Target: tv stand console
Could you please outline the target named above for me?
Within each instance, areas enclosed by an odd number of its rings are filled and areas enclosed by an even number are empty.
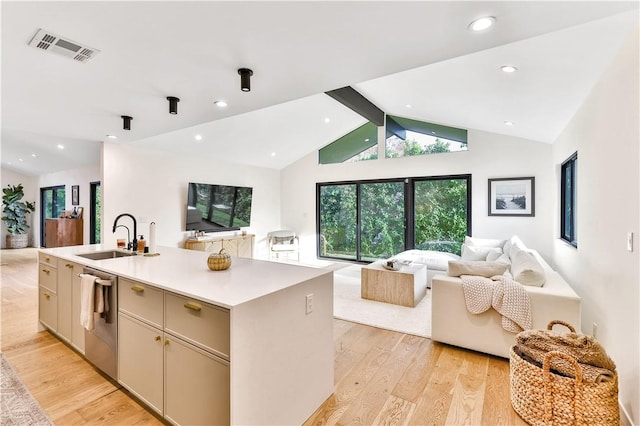
[[[184,244],[184,248],[186,249],[210,252],[219,252],[223,247],[226,253],[232,256],[248,258],[253,258],[255,235],[249,234],[236,236],[230,235],[215,237],[199,237],[199,239],[187,239]]]

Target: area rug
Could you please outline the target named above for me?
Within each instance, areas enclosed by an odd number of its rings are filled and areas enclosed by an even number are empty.
[[[30,392],[26,389],[2,354],[0,354],[1,366],[0,411],[0,423],[2,426],[9,425],[53,425],[52,423]]]
[[[415,308],[411,308],[397,305],[363,299],[360,297],[361,291],[360,276],[361,265],[354,265],[334,271],[334,317],[362,324],[418,336],[431,337],[431,296],[429,289],[426,295]]]

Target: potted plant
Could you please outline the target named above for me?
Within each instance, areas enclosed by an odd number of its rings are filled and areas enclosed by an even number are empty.
[[[24,193],[22,184],[16,185],[8,185],[3,190],[2,202],[3,204],[3,215],[1,219],[6,224],[8,233],[6,237],[6,248],[23,248],[28,246],[28,238],[27,231],[29,227],[26,219],[27,215],[35,210],[35,203],[22,200]]]

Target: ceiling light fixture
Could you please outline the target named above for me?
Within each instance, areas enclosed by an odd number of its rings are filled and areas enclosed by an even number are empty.
[[[57,147],[58,149],[63,150],[65,148],[62,144],[58,144]]]
[[[169,113],[173,115],[177,115],[177,104],[180,100],[179,98],[171,96],[170,96],[166,98],[169,102]]]
[[[124,115],[120,117],[123,119],[123,129],[128,131],[131,130],[131,122],[132,118],[133,117]]]
[[[488,17],[483,17],[475,20],[470,23],[469,26],[470,29],[477,32],[482,31],[483,31],[489,28],[496,22],[496,18],[492,16],[486,16]]]
[[[32,157],[36,158],[38,156],[35,154],[31,154]]]
[[[198,135],[195,135],[195,139],[196,141],[200,141],[202,140],[202,136],[200,134],[196,134]]]
[[[405,107],[408,108],[412,108],[412,105],[410,104],[406,104]]]
[[[273,151],[271,154],[271,157],[275,157],[276,155],[275,151],[274,153]]]
[[[226,101],[222,100],[219,100],[214,102],[215,105],[220,108],[224,108],[228,105]]]
[[[253,74],[253,70],[246,68],[240,68],[239,70],[238,68],[238,73],[241,77],[241,90],[244,92],[248,92],[251,90],[250,83],[250,78]]]
[[[501,70],[506,73],[512,73],[518,70],[518,68],[514,66],[508,65],[506,65],[501,67]]]
[[[509,121],[504,121],[504,124],[507,126],[513,126],[513,122]]]
[[[117,139],[117,136],[116,135],[108,134],[105,136],[110,139]]]
[[[330,118],[328,117],[327,116],[324,120],[325,123],[329,123],[330,122]]]

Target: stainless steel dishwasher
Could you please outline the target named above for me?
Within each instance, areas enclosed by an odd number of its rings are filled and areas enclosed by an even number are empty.
[[[117,299],[117,277],[101,271],[90,268],[84,268],[82,273],[92,275],[102,280],[108,281],[111,285],[107,285],[100,291],[104,291],[104,300],[105,312],[101,313],[93,312],[95,328],[92,330],[85,329],[85,356],[92,364],[115,380],[117,380]]]

